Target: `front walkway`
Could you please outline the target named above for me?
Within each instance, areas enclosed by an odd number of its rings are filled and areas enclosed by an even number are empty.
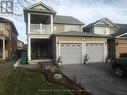
[[[19,67],[24,68],[28,68],[32,69],[36,68],[34,69],[38,68],[38,64],[21,64],[20,61],[22,59],[19,59],[19,61],[18,59],[14,65],[14,68],[18,68]]]

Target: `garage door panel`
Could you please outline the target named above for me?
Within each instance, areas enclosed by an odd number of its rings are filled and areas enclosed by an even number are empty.
[[[91,43],[88,44],[86,44],[86,50],[88,58],[88,62],[103,62],[104,60],[104,44],[101,44],[99,43],[100,44],[96,43],[92,44],[94,43],[91,44]]]
[[[81,44],[61,44],[61,53],[62,63],[65,64],[76,64],[81,63],[81,53],[82,55],[81,48]]]

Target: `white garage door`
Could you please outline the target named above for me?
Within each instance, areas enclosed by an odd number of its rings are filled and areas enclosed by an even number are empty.
[[[91,63],[98,62],[104,62],[104,44],[98,43],[93,43],[95,44],[92,43],[88,43],[90,44],[86,44],[86,51],[88,58],[88,62],[93,62]]]
[[[81,57],[82,53],[81,44],[61,44],[61,52],[62,64],[81,64],[81,59],[82,55]]]

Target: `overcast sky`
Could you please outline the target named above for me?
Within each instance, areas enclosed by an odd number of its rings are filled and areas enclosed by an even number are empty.
[[[54,1],[58,1],[58,4],[51,4],[46,2],[49,0],[41,0],[46,3],[52,7],[53,7],[53,9],[57,11],[57,15],[65,15],[72,16],[78,19],[83,22],[84,22],[85,25],[89,25],[88,24],[105,17],[109,18],[109,19],[115,23],[123,23],[127,24],[127,0],[52,0]],[[26,32],[25,23],[23,18],[23,14],[22,16],[13,16],[7,17],[12,20],[13,20],[15,25],[17,29],[19,34],[18,38],[26,43]],[[33,3],[35,3],[34,1]]]

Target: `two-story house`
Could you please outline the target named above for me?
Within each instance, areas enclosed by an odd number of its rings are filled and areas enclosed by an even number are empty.
[[[18,33],[12,21],[9,20],[4,18],[0,17],[0,59],[3,59],[10,58],[14,55],[17,48],[17,37]]]
[[[114,23],[110,20],[108,18],[105,18],[101,19],[95,22],[88,25],[83,28],[84,32],[99,34],[108,35],[109,37],[107,41],[108,45],[108,57],[111,58],[118,58],[123,55],[127,54],[127,40],[126,42],[127,38],[126,36],[127,32],[127,24],[118,24]]]
[[[62,64],[79,64],[84,63],[85,58],[87,57],[89,63],[90,62],[105,62],[105,60],[107,56],[107,36],[99,34],[89,33],[87,33],[83,32],[83,29],[84,23],[83,23],[75,18],[70,16],[64,16],[56,15],[56,11],[55,11],[51,8],[45,4],[41,2],[36,3],[24,9],[24,14],[26,25],[27,36],[28,46],[28,60],[30,64],[34,63],[36,59],[36,62],[50,60],[48,61],[52,60],[55,62],[56,62],[61,59],[62,60]],[[101,51],[99,54],[98,51]],[[92,54],[95,53],[94,55]]]

